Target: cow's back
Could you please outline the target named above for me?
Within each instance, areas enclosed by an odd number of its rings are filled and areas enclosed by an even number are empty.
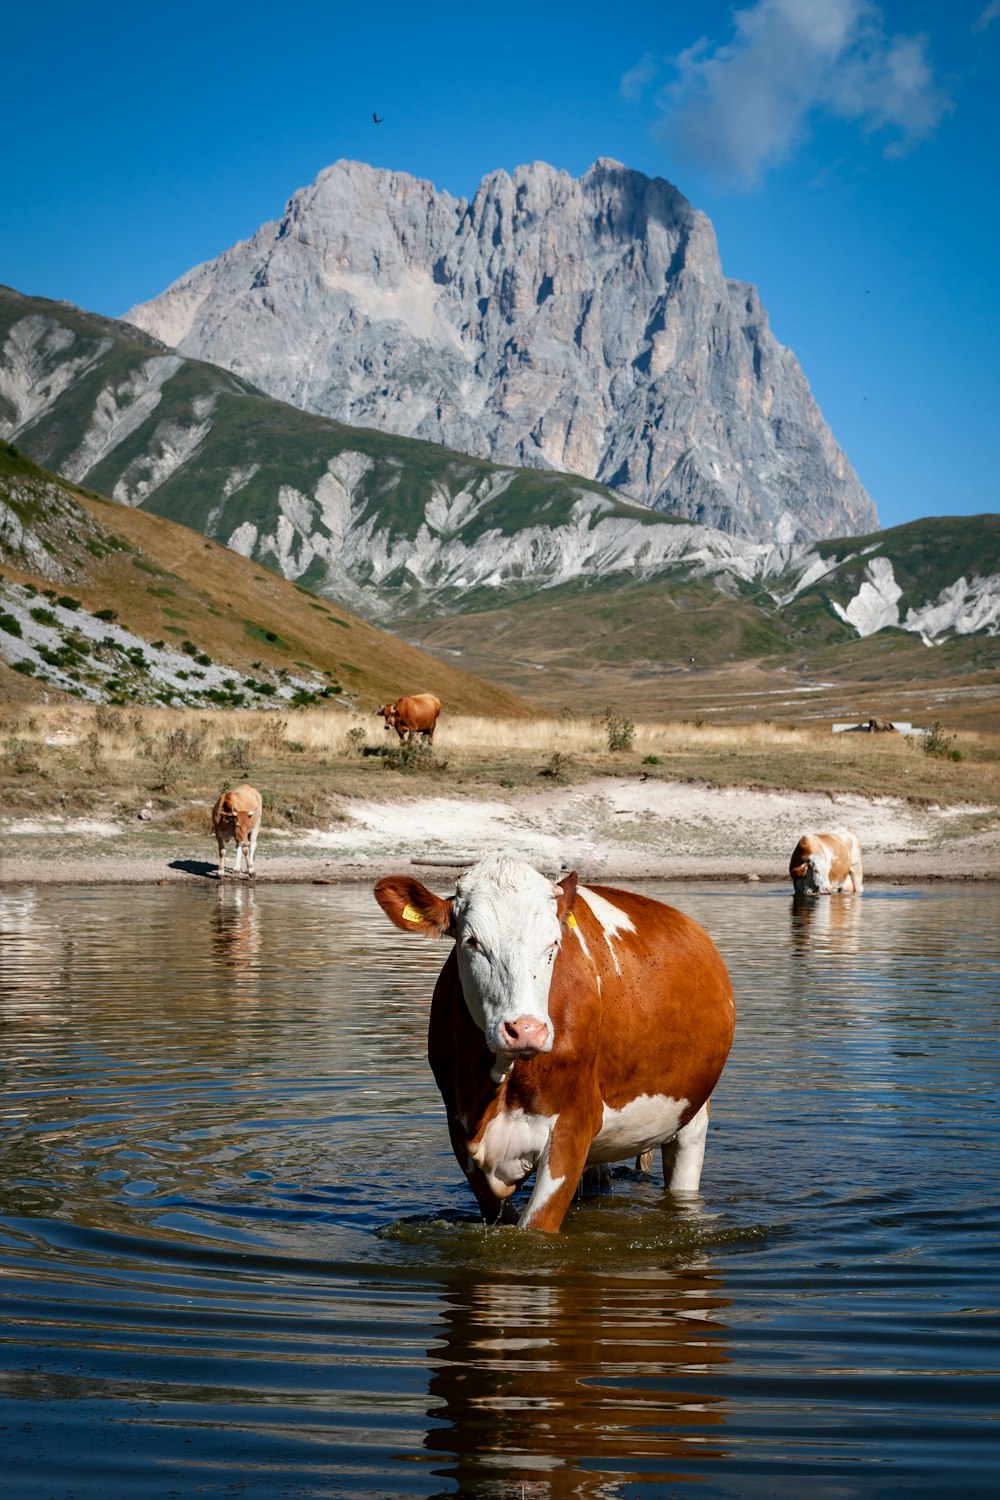
[[[600,981],[596,1007],[598,1018],[598,1079],[602,1098],[609,1107],[618,1108],[640,1094],[666,1094],[691,1101],[691,1113],[707,1099],[723,1069],[735,1030],[735,1000],[728,972],[716,945],[702,927],[677,909],[636,893],[598,886],[581,887],[574,910],[575,925],[564,940],[563,948],[576,944],[583,959],[588,957]],[[572,1006],[572,996],[567,985],[566,1005]]]
[[[422,730],[434,725],[441,709],[441,701],[434,694],[419,694],[398,699],[396,705],[396,720],[400,727]]]

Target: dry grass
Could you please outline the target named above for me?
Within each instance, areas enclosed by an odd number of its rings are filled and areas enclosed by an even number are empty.
[[[899,796],[918,802],[973,806],[1000,804],[1000,743],[994,736],[970,732],[944,742],[942,755],[927,755],[921,740],[894,735],[834,735],[820,728],[762,724],[636,723],[630,749],[611,751],[606,724],[599,718],[517,720],[446,716],[439,723],[433,754],[419,744],[400,755],[399,742],[375,716],[314,708],[272,713],[65,705],[39,707],[10,706],[0,721],[0,805],[8,812],[71,811],[77,814],[133,815],[148,802],[176,827],[200,828],[205,806],[226,786],[248,779],[263,791],[272,826],[314,826],[335,821],[343,797],[398,798],[463,789],[467,795],[504,788],[539,788],[548,783],[570,784],[608,775],[867,796]]]

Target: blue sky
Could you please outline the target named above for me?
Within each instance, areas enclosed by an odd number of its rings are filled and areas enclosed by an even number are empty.
[[[470,196],[485,172],[541,159],[578,176],[600,155],[670,180],[714,221],[725,274],[757,284],[777,337],[796,352],[826,418],[889,526],[922,516],[1000,511],[997,459],[1000,403],[998,287],[1000,0],[751,0],[743,6],[668,3],[472,6],[285,4],[100,4],[23,6],[5,23],[5,180],[0,222],[0,282],[115,316],[279,215],[288,196],[342,156],[415,174],[458,196]]]

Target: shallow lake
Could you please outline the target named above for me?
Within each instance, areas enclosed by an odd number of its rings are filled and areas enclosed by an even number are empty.
[[[423,1054],[430,990],[447,949],[395,931],[364,888],[228,886],[0,889],[0,1493],[13,1497],[404,1496],[550,1497],[996,1495],[1000,1449],[1000,886],[894,888],[794,905],[786,889],[687,884],[644,887],[697,918],[716,939],[733,973],[739,1010],[736,1045],[715,1098],[701,1198],[685,1206],[623,1167],[608,1194],[578,1201],[558,1238],[482,1226],[448,1143],[442,1107]]]

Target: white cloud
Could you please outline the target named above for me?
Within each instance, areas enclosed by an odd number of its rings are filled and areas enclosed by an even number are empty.
[[[1000,0],[990,0],[973,24],[973,30],[978,31],[987,29],[1000,15]]]
[[[735,14],[733,39],[718,47],[704,38],[673,59],[674,77],[657,95],[664,114],[663,131],[680,155],[723,177],[751,186],[766,170],[788,160],[808,134],[812,121],[824,113],[858,125],[865,134],[884,134],[886,155],[900,155],[932,132],[951,105],[934,81],[924,36],[885,35],[880,9],[869,0],[760,0]],[[633,98],[648,81],[653,61],[649,54],[626,78]]]
[[[662,61],[653,54],[647,52],[634,67],[627,71],[621,79],[620,90],[622,97],[629,102],[635,102],[639,100],[650,82],[658,75],[662,68]]]

